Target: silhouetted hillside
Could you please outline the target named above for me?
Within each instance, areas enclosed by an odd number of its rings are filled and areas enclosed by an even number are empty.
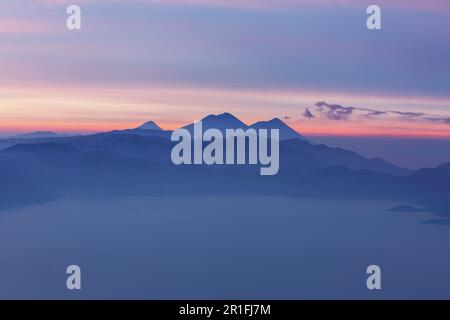
[[[284,168],[278,175],[267,177],[260,176],[255,170],[255,166],[198,166],[194,165],[176,166],[169,162],[157,162],[129,157],[108,151],[82,151],[70,145],[57,143],[42,143],[40,144],[19,144],[0,151],[0,164],[5,172],[20,172],[24,179],[16,181],[27,181],[40,189],[63,195],[83,194],[88,195],[142,195],[230,194],[267,194],[303,197],[342,198],[396,198],[416,200],[445,199],[450,191],[450,180],[445,181],[436,188],[435,181],[429,182],[415,175],[401,176],[364,170],[352,170],[344,166],[312,169],[307,173],[295,168]],[[315,164],[317,159],[305,157],[310,163]],[[3,186],[14,183],[11,177]],[[15,192],[21,188],[15,187]],[[148,143],[145,137],[144,142]]]

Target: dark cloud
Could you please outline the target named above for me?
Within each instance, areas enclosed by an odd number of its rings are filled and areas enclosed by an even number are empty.
[[[395,110],[382,111],[374,109],[348,106],[344,106],[336,104],[330,104],[324,101],[320,101],[315,104],[315,110],[330,120],[335,121],[344,121],[351,120],[352,116],[356,116],[368,119],[373,119],[374,117],[385,116],[390,116],[403,121],[425,121],[439,123],[450,124],[450,117],[434,115],[421,112],[407,112]],[[307,116],[309,114],[315,117],[308,107],[302,115],[306,118],[312,118]]]
[[[374,110],[370,109],[359,109],[362,110],[366,110],[368,112],[365,116],[369,118],[373,116],[378,116],[385,115],[389,114],[387,112]]]
[[[324,101],[323,101],[315,103],[316,109],[323,114],[330,120],[334,120],[338,121],[341,120],[348,120],[348,119],[352,114],[355,109],[354,107],[345,107],[340,105],[334,104],[329,104]]]
[[[310,108],[306,108],[304,112],[302,114],[303,117],[307,119],[311,119],[315,118],[315,117],[310,110]]]
[[[292,118],[288,116],[284,116],[285,121],[286,120],[290,120]]]
[[[427,115],[424,113],[407,112],[395,111],[388,111],[388,113],[399,115],[403,117],[413,118],[418,117],[422,117]]]
[[[450,117],[428,117],[425,119],[431,122],[435,122],[447,124],[450,124]]]

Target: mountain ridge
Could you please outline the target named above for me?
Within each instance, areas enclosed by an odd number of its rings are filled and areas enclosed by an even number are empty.
[[[219,114],[211,114],[201,119],[203,128],[204,131],[210,129],[218,129],[225,135],[226,129],[241,129],[245,130],[250,129],[254,129],[258,132],[259,129],[279,129],[280,136],[280,140],[296,139],[307,140],[299,133],[290,127],[279,118],[275,118],[266,121],[264,120],[256,122],[250,125],[248,125],[232,114],[227,112]],[[194,122],[181,128],[186,129],[193,134]]]
[[[268,121],[260,121],[248,126],[230,113],[223,113],[218,115],[209,115],[203,118],[204,130],[210,127],[218,126],[223,130],[233,127],[239,127],[245,130],[252,127],[265,128],[281,127],[283,132],[288,132],[288,139],[280,140],[280,153],[281,169],[293,169],[308,172],[332,166],[343,165],[355,170],[365,169],[380,172],[402,175],[412,172],[381,159],[368,159],[355,152],[339,148],[332,148],[325,145],[315,145],[306,140],[298,138],[302,136],[286,125],[278,117]],[[172,131],[149,129],[142,129],[138,128],[133,129],[117,130],[82,136],[58,137],[35,139],[15,139],[2,141],[5,148],[18,143],[48,143],[52,142],[69,144],[83,151],[93,151],[98,150],[112,152],[124,156],[130,156],[136,158],[166,163],[170,163],[170,154],[173,144],[170,140]],[[193,124],[183,127],[193,129]],[[147,122],[152,127],[155,122]]]

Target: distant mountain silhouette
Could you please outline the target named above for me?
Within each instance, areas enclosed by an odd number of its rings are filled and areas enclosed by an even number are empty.
[[[244,172],[230,168],[217,168],[202,166],[176,166],[170,163],[155,163],[151,161],[126,157],[114,153],[103,151],[91,151],[83,152],[69,145],[57,143],[42,143],[38,144],[19,144],[0,151],[0,164],[6,172],[21,172],[27,179],[33,183],[54,191],[62,195],[164,195],[226,192],[232,184],[245,177],[238,185],[239,190],[252,190],[258,186],[258,176],[248,172]]]
[[[128,135],[134,135],[148,137],[154,136],[161,137],[170,138],[172,131],[167,131],[162,129],[153,121],[148,121],[136,128],[119,130],[114,130],[109,132],[99,133],[95,136],[116,135],[121,135],[119,136]]]
[[[256,129],[256,130],[263,129],[279,129],[280,135],[280,140],[299,139],[304,140],[305,138],[296,131],[288,126],[283,121],[278,118],[275,118],[269,121],[260,121],[253,124],[249,127]]]
[[[106,151],[120,155],[133,158],[149,160],[155,162],[167,164],[171,162],[170,154],[172,148],[172,144],[169,133],[168,136],[158,135],[142,135],[127,131],[96,134],[88,136],[83,136],[60,139],[52,139],[46,142],[54,142],[68,144],[82,151]],[[163,131],[158,131],[162,133]]]
[[[324,145],[314,145],[306,141],[295,139],[280,141],[280,153],[281,169],[295,169],[305,173],[316,170],[334,166],[346,166],[350,169],[361,170],[369,170],[377,172],[389,173],[403,175],[410,173],[409,170],[402,168],[381,159],[368,159],[354,152],[336,148],[331,148]],[[99,150],[112,152],[125,156],[165,163],[171,163],[170,155],[173,144],[168,137],[158,136],[153,135],[149,136],[145,136],[121,132],[117,132],[113,134],[98,134],[87,136],[72,137],[57,139],[51,139],[44,142],[52,142],[66,143],[71,145],[82,151],[92,151]]]
[[[209,129],[217,129],[221,131],[221,132],[225,134],[226,129],[244,129],[244,130],[248,128],[248,126],[236,117],[229,113],[223,113],[218,115],[209,115],[201,119],[203,128],[203,132]],[[194,124],[190,124],[182,128],[189,130],[193,136],[194,128]]]
[[[97,134],[100,135],[121,135],[126,134],[142,136],[159,136],[163,137],[170,138],[171,132],[172,131],[166,131],[164,130],[160,127],[153,121],[148,121],[136,128],[120,130],[116,130],[104,133]]]
[[[153,121],[149,121],[145,123],[137,128],[137,129],[152,130],[158,130],[162,131],[162,129]]]
[[[440,185],[444,184],[448,181],[450,181],[450,163],[446,163],[436,168],[427,168],[421,169],[413,173],[412,176],[416,179],[420,180],[421,181],[433,183],[438,187]]]
[[[447,199],[450,189],[450,180],[441,181],[437,187],[436,182],[417,178],[414,174],[401,176],[365,170],[352,170],[345,166],[319,168],[305,172],[297,168],[284,167],[277,176],[261,177],[246,166],[175,166],[171,162],[160,159],[153,161],[146,159],[120,155],[116,152],[102,150],[82,151],[68,144],[58,143],[38,143],[36,144],[18,144],[0,151],[0,165],[4,173],[12,175],[2,183],[2,188],[19,193],[23,190],[27,191],[22,203],[27,204],[51,198],[47,194],[72,195],[150,195],[221,194],[225,193],[296,196],[300,197],[339,198],[383,198],[413,200]],[[170,149],[166,139],[156,137],[127,136],[133,140],[139,138],[143,146],[160,145],[152,148],[157,153],[158,148]],[[117,144],[117,140],[123,140],[124,136],[104,136],[111,149],[122,150],[136,148],[134,143]],[[21,199],[16,197],[15,201],[20,203]],[[2,197],[0,203],[7,201]],[[128,146],[123,149],[118,146]],[[43,190],[49,191],[42,194]]]
[[[390,163],[380,158],[368,159],[354,152],[339,148],[331,148],[325,145],[315,145],[302,139],[279,119],[263,122],[248,126],[231,114],[211,115],[203,119],[204,129],[215,128],[223,130],[231,128],[279,128],[287,139],[280,142],[280,170],[278,176],[262,177],[256,172],[257,167],[248,165],[218,166],[176,166],[171,163],[170,154],[175,142],[170,141],[170,132],[155,128],[151,122],[146,127],[151,129],[140,128],[114,131],[82,136],[4,139],[0,141],[0,199],[0,206],[37,203],[51,199],[57,195],[129,195],[218,194],[227,193],[281,195],[300,197],[339,198],[385,198],[430,201],[444,201],[450,193],[450,162],[435,168],[423,169],[413,172]],[[185,127],[192,130],[192,125]]]
[[[203,129],[204,131],[208,129],[214,128],[220,130],[225,136],[226,129],[241,129],[246,130],[252,128],[258,131],[260,129],[279,129],[280,135],[280,140],[297,139],[305,139],[299,133],[285,124],[284,122],[277,118],[275,118],[269,121],[261,121],[249,126],[230,113],[224,113],[217,115],[209,115],[202,119],[201,118]],[[182,127],[189,131],[193,134],[194,125],[192,124]]]
[[[259,121],[249,126],[230,113],[223,113],[216,115],[209,115],[201,119],[203,128],[203,131],[214,128],[220,130],[225,136],[226,129],[241,129],[246,130],[252,128],[257,130],[262,129],[280,129],[280,140],[297,139],[305,139],[302,135],[284,123],[281,119],[275,118],[269,121]],[[161,129],[154,121],[149,121],[138,127],[133,129],[117,130],[104,133],[102,134],[131,134],[143,136],[159,136],[169,138],[172,132],[173,131]],[[190,124],[183,127],[183,128],[188,130],[193,135],[194,124]]]
[[[441,165],[435,168],[424,168],[419,170],[414,173],[414,176],[424,178],[435,178],[439,179],[444,178],[450,178],[450,162]]]
[[[109,132],[99,133],[95,135],[134,135],[148,137],[156,136],[159,137],[164,137],[168,139],[170,139],[170,138],[172,131],[167,131],[159,129],[146,129],[137,128],[133,129],[115,130]]]
[[[298,137],[302,136],[277,119],[265,122],[258,122],[253,125],[255,129],[264,128],[279,128],[284,135],[292,138],[280,141],[280,153],[281,169],[294,169],[304,173],[335,166],[345,166],[350,169],[359,170],[370,170],[370,171],[403,175],[412,172],[390,163],[380,158],[368,159],[354,152],[338,148],[331,148],[325,145],[314,145]],[[148,160],[166,164],[170,163],[170,154],[173,144],[170,140],[171,131],[138,129],[119,130],[91,135],[56,138],[33,139],[28,141],[18,140],[4,140],[5,147],[20,143],[52,142],[69,144],[82,151],[106,151],[129,157]],[[230,128],[239,128],[246,129],[250,127],[229,113],[224,113],[219,115],[209,115],[203,119],[203,129],[216,128],[224,131]],[[192,131],[194,125],[184,127]]]
[[[411,171],[392,164],[380,158],[368,159],[354,152],[339,148],[332,148],[325,145],[314,145],[308,142],[297,139],[283,141],[280,145],[280,159],[283,168],[297,168],[304,172],[323,168],[339,166],[344,166],[350,169],[357,170],[367,170],[377,172],[394,174],[399,175],[405,175],[410,173]]]
[[[4,150],[0,151],[0,162],[4,168],[8,168],[14,172],[20,171],[24,176],[35,184],[43,186],[60,194],[114,194],[120,192],[125,194],[136,193],[146,193],[153,190],[151,186],[151,177],[159,180],[158,171],[151,162],[124,157],[110,152],[100,151],[82,152],[70,145],[57,143],[42,143],[40,144],[19,144]]]
[[[24,139],[43,138],[55,137],[68,136],[65,134],[60,134],[55,132],[49,131],[35,131],[37,132],[26,133],[8,137],[5,138],[8,139]]]

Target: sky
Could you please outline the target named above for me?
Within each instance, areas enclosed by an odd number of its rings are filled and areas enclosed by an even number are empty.
[[[0,135],[41,130],[82,133],[133,127],[152,119],[165,129],[174,129],[212,113],[231,112],[247,123],[278,117],[306,136],[368,136],[405,138],[450,139],[450,0],[370,0],[126,0],[0,0]],[[375,2],[382,9],[382,30],[368,30],[366,26],[366,7]],[[66,28],[66,9],[69,4],[79,4],[82,14],[82,30],[71,31]]]

